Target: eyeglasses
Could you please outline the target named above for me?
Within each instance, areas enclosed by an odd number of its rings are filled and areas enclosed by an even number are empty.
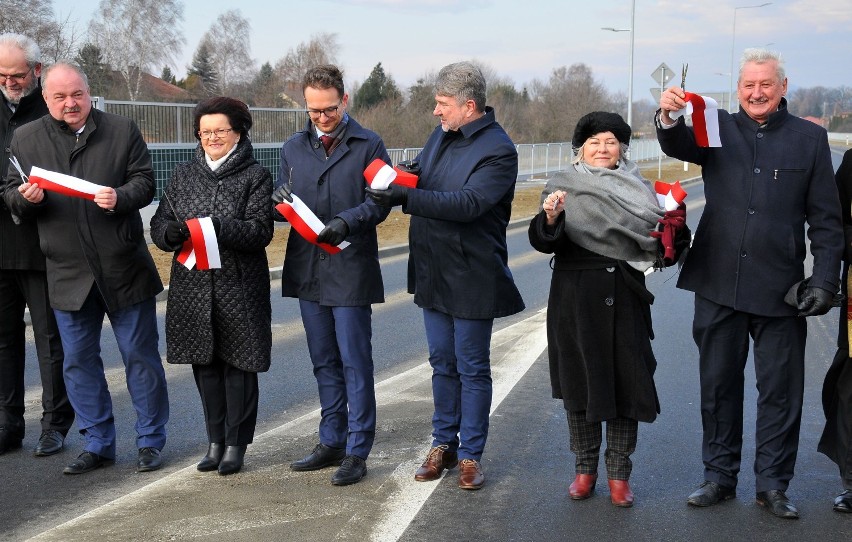
[[[212,131],[208,130],[200,131],[196,134],[202,139],[222,138],[223,138],[233,131],[233,129],[217,129]]]
[[[340,107],[340,103],[336,106],[335,106],[319,110],[315,109],[307,109],[307,115],[312,118],[320,118],[324,114],[328,118],[333,118],[337,116]]]
[[[14,74],[4,74],[0,73],[0,86],[4,85],[10,80],[14,83],[21,83],[25,79],[26,79],[30,72],[33,72],[34,66],[29,68],[26,72]]]

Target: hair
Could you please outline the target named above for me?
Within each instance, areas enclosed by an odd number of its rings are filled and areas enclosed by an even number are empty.
[[[758,64],[762,64],[773,61],[777,63],[776,73],[780,82],[786,78],[786,74],[784,65],[784,61],[779,53],[763,48],[747,48],[744,51],[739,64],[739,75],[738,80],[742,75],[742,71],[746,63],[752,62]]]
[[[439,72],[435,84],[435,91],[437,95],[455,98],[459,104],[473,99],[477,112],[484,112],[486,103],[486,82],[481,70],[471,62],[464,61],[446,65]]]
[[[63,67],[72,70],[80,76],[85,86],[87,91],[89,90],[88,77],[82,69],[76,62],[69,60],[58,60],[43,70],[41,75],[42,87],[43,87],[48,78],[49,74],[57,67]]]
[[[200,120],[202,116],[213,114],[224,114],[228,119],[232,129],[240,134],[241,138],[248,135],[248,131],[252,128],[253,121],[247,105],[243,102],[233,98],[220,96],[208,98],[197,104],[193,114],[193,125],[196,138],[199,139],[198,133],[200,129]]]
[[[27,64],[29,68],[33,68],[41,62],[41,50],[35,41],[24,35],[16,33],[5,33],[0,35],[0,46],[4,45],[16,47],[24,52]]]
[[[309,87],[320,89],[326,89],[333,88],[338,91],[339,97],[343,97],[345,92],[342,72],[337,66],[328,64],[318,65],[308,70],[303,77],[302,86],[302,91]]]

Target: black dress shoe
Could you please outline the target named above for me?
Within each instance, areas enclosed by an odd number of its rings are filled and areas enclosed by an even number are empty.
[[[247,446],[248,445],[243,445],[239,446],[226,446],[224,453],[218,467],[218,473],[221,475],[227,475],[239,472],[243,465],[244,456]]]
[[[771,490],[757,493],[756,498],[757,504],[770,510],[772,514],[779,518],[790,519],[798,519],[799,515],[797,509],[790,501],[782,490]]]
[[[329,466],[340,465],[346,455],[344,448],[332,448],[321,443],[316,445],[311,454],[304,458],[289,464],[292,471],[309,471],[318,470]]]
[[[848,513],[852,512],[852,490],[845,490],[835,498],[833,508],[834,511]]]
[[[343,460],[341,465],[331,479],[332,484],[338,486],[342,486],[354,484],[363,479],[367,472],[366,461],[358,456],[352,455],[347,455]]]
[[[205,472],[217,470],[222,459],[225,449],[224,443],[214,443],[210,442],[207,453],[203,459],[198,463],[197,468],[198,471]]]
[[[687,499],[687,503],[692,506],[705,507],[713,505],[717,503],[735,498],[736,494],[735,488],[720,485],[714,482],[708,481],[704,481]]]
[[[81,474],[89,472],[112,462],[113,461],[109,459],[94,453],[85,451],[78,456],[72,463],[65,467],[63,471],[64,474]]]
[[[18,436],[5,427],[0,427],[0,455],[8,451],[21,448],[23,439],[22,436]]]
[[[40,457],[53,455],[60,452],[64,446],[64,435],[58,430],[49,429],[43,431],[34,450],[34,455]]]
[[[162,465],[161,450],[151,447],[144,447],[139,449],[137,465],[137,472],[148,472],[160,469]]]

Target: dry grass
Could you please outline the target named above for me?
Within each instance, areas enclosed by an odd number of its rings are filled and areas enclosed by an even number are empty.
[[[377,227],[380,248],[407,243],[409,217],[396,208],[390,214],[386,220]],[[541,183],[523,183],[518,185],[513,203],[512,218],[517,219],[531,217],[537,213],[542,187]],[[286,226],[275,227],[274,237],[267,249],[270,267],[280,266],[283,262],[286,243],[290,228]],[[685,173],[681,162],[665,162],[663,166],[661,179],[668,182],[693,177],[699,175],[697,166],[690,165],[690,171]],[[172,258],[173,254],[164,252],[151,245],[149,247],[163,282],[168,283]],[[658,171],[657,162],[642,165],[643,175],[650,180],[656,179]]]

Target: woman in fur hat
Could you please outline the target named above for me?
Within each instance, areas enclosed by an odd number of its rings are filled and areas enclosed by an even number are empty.
[[[567,413],[571,450],[576,456],[575,479],[568,492],[574,500],[586,499],[594,493],[602,438],[602,422],[606,422],[606,450],[604,456],[612,504],[621,507],[632,507],[634,498],[628,482],[632,468],[631,455],[636,447],[639,421],[653,422],[660,410],[653,377],[657,365],[651,346],[652,333],[650,307],[654,297],[645,287],[644,270],[662,262],[659,234],[651,235],[660,222],[676,231],[679,248],[689,244],[689,231],[685,226],[685,210],[664,213],[648,183],[642,178],[637,165],[625,157],[632,130],[618,114],[593,111],[579,120],[572,141],[576,157],[568,170],[552,176],[542,193],[542,209],[529,226],[530,244],[540,252],[554,254],[551,264],[553,271],[547,314],[548,352],[553,398],[562,399]]]

